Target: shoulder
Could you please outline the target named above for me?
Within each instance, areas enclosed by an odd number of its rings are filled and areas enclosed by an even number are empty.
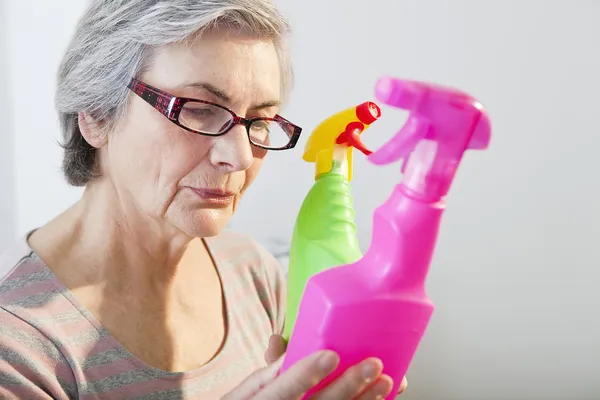
[[[56,398],[63,399],[75,393],[75,379],[66,359],[50,336],[37,327],[44,316],[43,307],[53,296],[54,286],[48,284],[51,279],[24,239],[0,255],[0,362],[0,390],[0,398],[5,399],[35,398],[44,399]]]
[[[277,260],[261,243],[251,236],[244,233],[232,231],[226,231],[217,236],[209,239],[208,238],[207,243],[217,262],[226,268],[242,274],[251,274],[257,277],[272,280],[281,279],[282,275],[282,270],[281,266]]]
[[[23,318],[4,307],[0,305],[0,362],[0,399],[23,399],[27,398],[46,399],[66,399],[75,396],[77,388],[75,377],[66,359],[52,340]]]
[[[215,237],[208,239],[207,244],[220,270],[227,278],[228,283],[233,285],[244,293],[243,297],[254,296],[260,301],[272,324],[275,332],[281,331],[285,312],[286,285],[282,267],[275,257],[258,241],[249,235],[243,233],[231,231],[226,231]]]
[[[44,307],[38,307],[47,304],[58,295],[59,290],[54,283],[52,273],[28,245],[26,240],[22,239],[6,251],[0,255],[0,307],[7,309],[27,309],[39,311]]]
[[[0,355],[2,360],[7,362],[13,366],[23,366],[35,364],[44,364],[47,366],[62,362],[64,359],[58,349],[49,338],[22,317],[5,307],[0,306]],[[0,372],[5,373],[5,367],[0,367]]]
[[[0,254],[0,307],[17,307],[25,305],[27,301],[32,300],[37,296],[43,295],[51,290],[43,284],[49,279],[44,274],[43,265],[39,259],[34,257],[34,253],[28,245],[24,238],[16,243],[7,250]]]
[[[10,278],[11,275],[15,273],[16,268],[28,257],[32,254],[32,250],[29,247],[25,238],[21,238],[21,239],[12,244],[9,248],[1,252],[0,253],[0,285]]]

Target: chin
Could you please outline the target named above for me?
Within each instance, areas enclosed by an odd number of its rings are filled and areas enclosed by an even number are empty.
[[[217,235],[223,231],[231,218],[232,214],[231,208],[224,209],[202,209],[194,211],[191,215],[183,216],[177,224],[184,233],[191,237],[211,237]]]

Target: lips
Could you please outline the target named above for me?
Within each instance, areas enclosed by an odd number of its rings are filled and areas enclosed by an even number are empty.
[[[230,191],[218,188],[190,188],[196,195],[202,199],[204,203],[216,205],[225,206],[231,204],[234,200],[236,194]]]
[[[213,197],[232,197],[236,195],[234,194],[236,193],[221,189],[212,189],[196,188],[192,188],[193,190],[199,194],[208,196]]]

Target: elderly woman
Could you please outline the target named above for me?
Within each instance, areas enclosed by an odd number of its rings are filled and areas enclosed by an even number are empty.
[[[0,398],[23,399],[296,399],[334,370],[339,357],[328,351],[310,355],[284,374],[277,374],[284,350],[280,335],[284,319],[284,283],[276,260],[251,238],[223,230],[246,190],[256,177],[269,150],[293,149],[302,129],[278,114],[292,86],[290,60],[284,44],[289,27],[274,5],[266,0],[94,0],[81,20],[60,66],[56,103],[65,140],[64,173],[69,184],[86,187],[80,201],[49,222],[31,232],[0,258],[1,266],[11,271],[0,280]],[[391,383],[378,359],[366,359],[318,393],[317,399],[381,398],[390,391]]]

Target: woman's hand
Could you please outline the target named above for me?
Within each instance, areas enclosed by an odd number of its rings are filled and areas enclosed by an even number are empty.
[[[333,351],[322,351],[311,355],[299,361],[279,377],[278,373],[284,359],[282,355],[268,366],[257,371],[244,380],[239,386],[225,396],[222,400],[294,400],[298,399],[333,372],[339,363],[339,357]],[[360,400],[384,398],[392,389],[392,380],[387,376],[381,374],[383,366],[379,359],[368,359],[350,368],[341,376],[314,395],[311,399],[346,400],[353,399]]]
[[[270,339],[268,348],[265,353],[265,360],[269,365],[275,362],[286,352],[286,341],[282,336],[278,335],[272,335]],[[401,394],[406,390],[407,386],[407,381],[406,377],[404,377],[400,386],[398,394]]]

